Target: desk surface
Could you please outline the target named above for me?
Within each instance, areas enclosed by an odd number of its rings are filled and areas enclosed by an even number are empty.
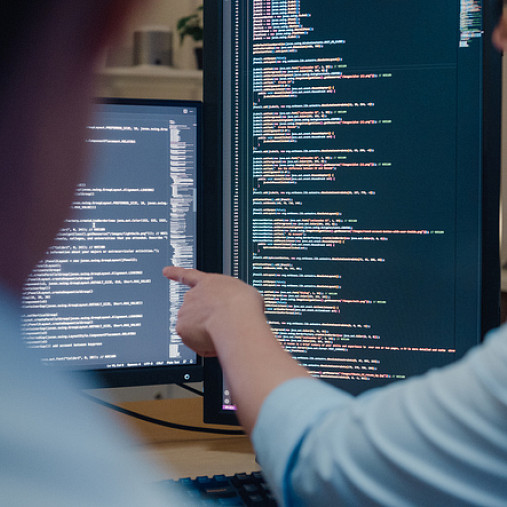
[[[120,424],[124,425],[138,436],[139,445],[133,452],[145,456],[159,465],[160,475],[153,480],[220,474],[232,475],[239,472],[251,472],[261,469],[255,461],[255,456],[249,440],[246,436],[225,436],[171,429],[134,419],[128,416],[113,412]],[[202,398],[187,398],[185,399],[159,400],[139,402],[121,403],[123,407],[157,419],[188,425],[215,428],[237,429],[215,425],[203,425],[202,420]]]

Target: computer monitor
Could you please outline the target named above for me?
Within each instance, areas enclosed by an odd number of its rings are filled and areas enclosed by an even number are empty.
[[[200,151],[201,103],[192,101],[106,99],[99,102],[86,134],[90,155],[91,169],[77,186],[71,212],[46,255],[27,280],[22,297],[22,335],[26,346],[48,366],[78,372],[93,372],[98,386],[121,387],[202,380],[202,363],[195,353],[183,345],[175,330],[176,317],[185,289],[169,282],[161,276],[163,267],[170,264],[196,268],[200,256],[198,240],[201,223]]]
[[[501,1],[459,0],[362,1],[324,0],[207,0],[205,6],[205,80],[206,128],[205,153],[223,172],[223,270],[255,286],[264,296],[267,319],[281,344],[315,376],[355,394],[446,365],[462,356],[499,322],[498,218],[500,133],[500,56],[490,44],[491,31],[501,12]],[[233,422],[235,405],[216,361],[205,362],[205,419],[209,422]]]

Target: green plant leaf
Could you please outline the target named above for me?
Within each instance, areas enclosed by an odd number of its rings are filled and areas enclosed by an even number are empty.
[[[195,41],[202,41],[203,37],[203,33],[202,16],[199,12],[203,10],[203,6],[201,4],[196,10],[193,14],[180,18],[177,22],[176,28],[180,38],[180,44],[182,44],[186,36],[190,37]]]

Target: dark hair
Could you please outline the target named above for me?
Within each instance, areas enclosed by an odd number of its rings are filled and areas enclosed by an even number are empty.
[[[25,0],[7,0],[0,3],[0,88],[9,82],[10,69],[15,62],[16,57],[23,45],[36,43],[35,39],[31,36],[38,22],[49,13],[57,0],[39,0],[35,1]]]

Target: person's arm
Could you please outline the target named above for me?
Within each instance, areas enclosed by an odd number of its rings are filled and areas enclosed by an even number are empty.
[[[265,319],[263,300],[257,290],[234,278],[175,267],[166,267],[163,272],[168,279],[185,284],[190,287],[178,316],[178,320],[176,330],[185,344],[203,356],[218,356],[225,374],[231,385],[232,396],[238,408],[238,418],[249,435],[253,431],[261,406],[268,395],[279,385],[290,379],[309,376],[307,372],[286,353],[278,343]]]
[[[313,379],[284,352],[274,338],[264,318],[262,300],[255,289],[231,278],[175,268],[166,268],[164,275],[191,287],[179,316],[178,330],[186,344],[205,355],[218,355],[232,385],[241,420],[252,437],[259,461],[281,505],[450,505],[504,505],[507,498],[507,435],[505,428],[507,411],[507,330],[502,332],[458,363],[421,377],[369,392],[356,398]]]
[[[282,505],[384,505],[388,506],[427,505],[452,505],[501,506],[507,503],[507,326],[493,333],[487,342],[469,353],[464,359],[444,368],[436,369],[425,375],[369,391],[356,398],[316,380],[297,379],[281,385],[266,399],[253,434],[253,441],[259,463]]]

